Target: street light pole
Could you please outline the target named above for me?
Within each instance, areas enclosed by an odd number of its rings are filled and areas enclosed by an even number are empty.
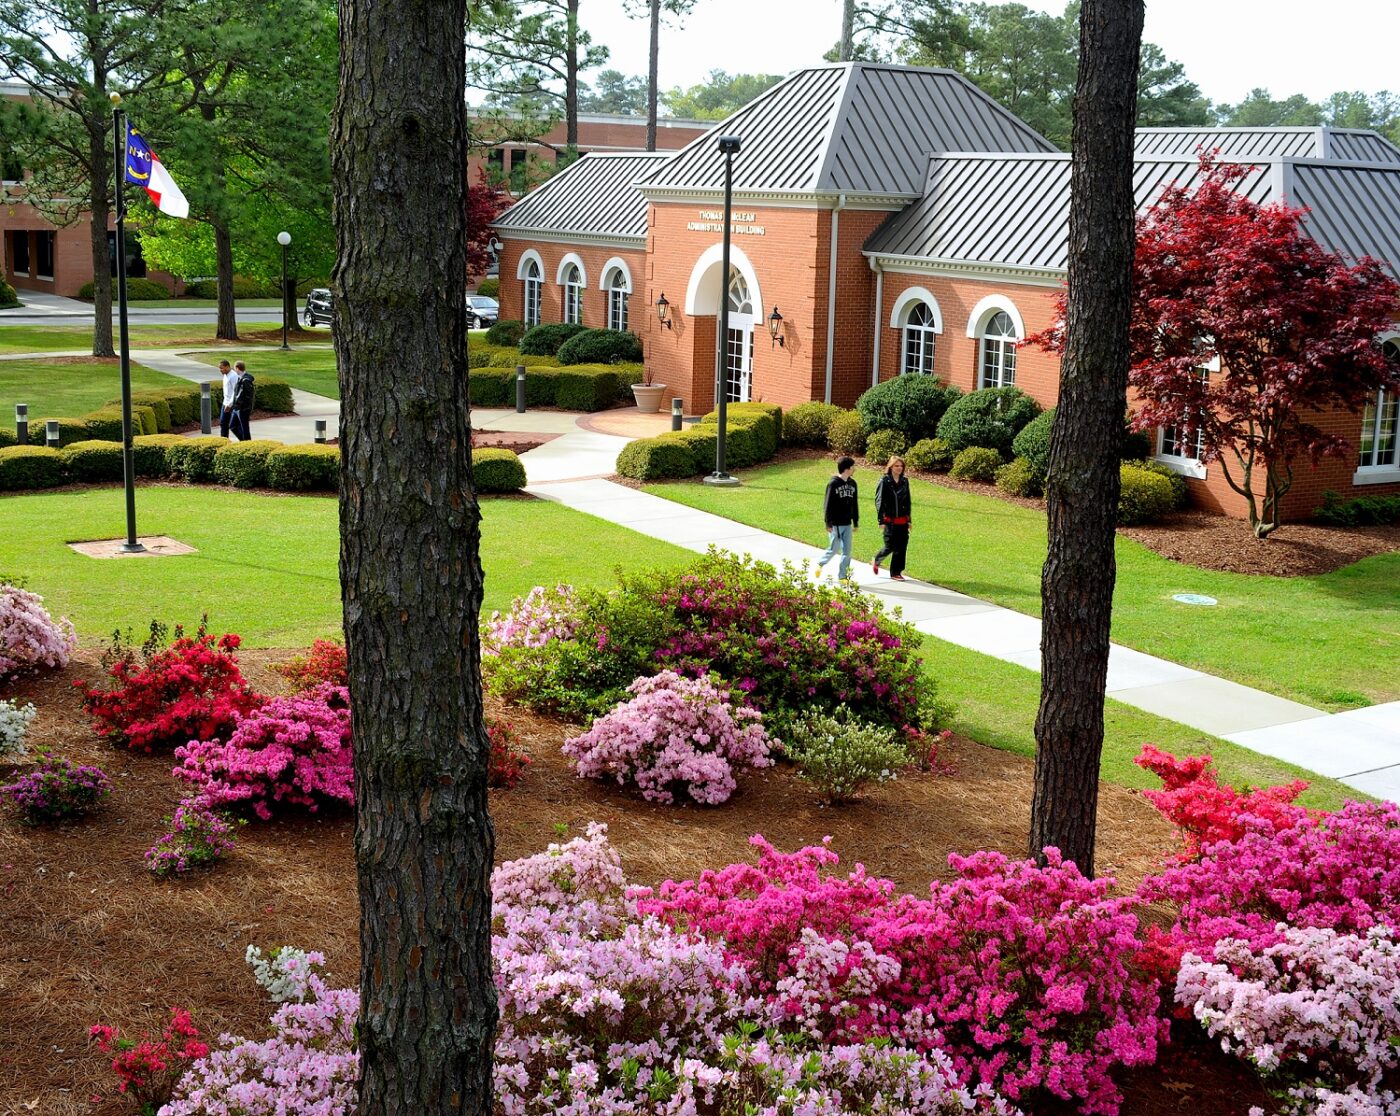
[[[290,234],[284,230],[277,234],[277,240],[282,250],[282,274],[281,285],[283,325],[281,350],[289,351],[288,337],[289,323],[288,260],[288,248],[292,239]]]
[[[741,138],[736,136],[721,136],[718,141],[718,148],[724,156],[725,164],[721,275],[717,348],[716,387],[718,421],[716,447],[716,463],[714,473],[704,479],[707,484],[718,486],[736,486],[741,482],[726,472],[727,399],[729,299],[732,202],[732,173],[733,157],[741,148]]]

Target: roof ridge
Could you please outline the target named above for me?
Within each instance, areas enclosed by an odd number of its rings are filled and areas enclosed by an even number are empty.
[[[813,190],[819,189],[827,174],[836,154],[835,138],[851,112],[853,79],[858,63],[853,62],[843,64],[845,71],[836,95],[836,110],[826,131],[821,148],[821,155],[813,182]]]

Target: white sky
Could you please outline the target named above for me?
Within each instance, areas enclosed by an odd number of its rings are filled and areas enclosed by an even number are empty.
[[[1145,38],[1160,45],[1213,102],[1233,103],[1262,86],[1280,99],[1298,92],[1316,101],[1341,90],[1400,92],[1396,47],[1400,40],[1400,3],[1395,0],[1329,0],[1305,4],[1296,0],[1147,0]],[[818,62],[840,37],[840,0],[699,0],[682,27],[661,30],[660,87],[699,84],[709,71],[785,73]],[[647,22],[627,19],[621,0],[582,0],[580,22],[613,53],[607,66],[638,77],[647,74]],[[1030,8],[1062,12],[1064,3],[1023,0]]]

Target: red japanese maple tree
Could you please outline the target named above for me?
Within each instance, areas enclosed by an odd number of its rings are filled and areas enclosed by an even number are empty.
[[[476,182],[469,181],[466,194],[467,275],[477,276],[484,274],[491,261],[490,243],[493,238],[492,223],[509,204],[510,198],[501,187],[490,181],[483,170],[478,173]]]
[[[1194,189],[1173,183],[1139,219],[1134,274],[1131,386],[1141,401],[1133,421],[1137,430],[1174,426],[1185,445],[1199,441],[1202,463],[1218,462],[1227,484],[1246,499],[1251,529],[1261,539],[1279,527],[1282,499],[1292,486],[1296,459],[1348,455],[1353,444],[1317,425],[1319,411],[1360,412],[1379,387],[1400,388],[1400,371],[1383,356],[1377,338],[1400,312],[1400,285],[1371,257],[1352,264],[1323,248],[1303,231],[1304,210],[1277,203],[1261,205],[1233,189],[1249,168],[1201,156],[1202,175]],[[1055,329],[1032,339],[1053,350],[1059,341]]]

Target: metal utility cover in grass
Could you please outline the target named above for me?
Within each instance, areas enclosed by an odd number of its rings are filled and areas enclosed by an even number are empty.
[[[1181,593],[1173,595],[1172,599],[1177,602],[1190,605],[1205,606],[1213,606],[1218,603],[1216,599],[1207,595],[1195,593]]]
[[[69,547],[80,554],[96,559],[123,558],[139,558],[173,556],[194,554],[198,551],[193,547],[166,536],[148,536],[137,539],[145,549],[139,552],[131,553],[123,551],[126,539],[99,540],[68,543]]]

